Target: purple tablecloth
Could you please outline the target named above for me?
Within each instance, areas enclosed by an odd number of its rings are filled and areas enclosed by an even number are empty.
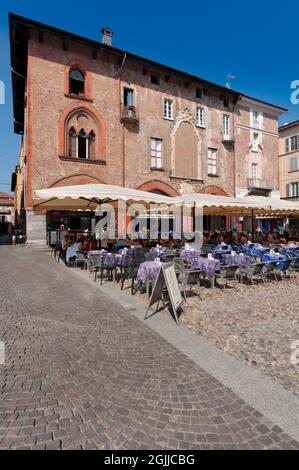
[[[201,269],[204,275],[209,279],[210,279],[214,276],[216,271],[220,271],[220,261],[215,259],[211,259],[199,257],[191,260],[191,268],[194,269]]]
[[[186,260],[193,257],[200,257],[201,253],[201,250],[199,249],[182,249],[180,255],[181,259]]]
[[[222,258],[222,264],[225,265],[238,265],[243,267],[247,267],[251,265],[253,263],[253,259],[249,256],[245,256],[237,255],[234,256],[230,255],[224,255]]]
[[[151,261],[147,261],[145,262],[140,264],[139,269],[137,274],[137,278],[138,282],[144,283],[146,281],[154,281],[156,278],[159,272],[162,265],[162,263],[157,264],[157,263]]]
[[[88,257],[96,255],[99,255],[104,256],[108,254],[109,253],[105,250],[106,251],[98,250],[93,250],[88,252]]]

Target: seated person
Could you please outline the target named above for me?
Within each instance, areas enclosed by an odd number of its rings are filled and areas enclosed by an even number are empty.
[[[127,241],[122,239],[118,239],[120,240],[117,240],[115,246],[116,252],[120,250],[128,247]]]

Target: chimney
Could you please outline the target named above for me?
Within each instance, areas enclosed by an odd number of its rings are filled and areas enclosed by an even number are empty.
[[[112,46],[112,41],[113,31],[109,28],[103,28],[101,32],[102,32],[102,43],[107,45]]]

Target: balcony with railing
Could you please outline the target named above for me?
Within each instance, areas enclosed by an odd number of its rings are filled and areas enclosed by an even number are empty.
[[[139,115],[138,111],[136,107],[132,105],[128,105],[130,106],[122,106],[122,111],[121,118],[122,122],[135,123],[137,124],[139,121]]]
[[[248,188],[251,189],[257,189],[266,190],[270,191],[274,189],[274,185],[272,182],[256,178],[248,178]]]

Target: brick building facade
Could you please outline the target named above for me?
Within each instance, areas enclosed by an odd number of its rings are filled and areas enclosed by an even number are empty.
[[[111,45],[112,33],[104,29],[103,42],[96,42],[29,20],[11,14],[10,22],[15,131],[23,135],[25,205],[27,216],[27,236],[37,241],[45,230],[45,214],[33,210],[33,190],[59,186],[93,183],[97,182],[160,192],[172,196],[192,191],[233,196],[257,194],[279,197],[278,151],[278,115],[285,111],[281,108],[252,98],[186,73],[115,48]]]

